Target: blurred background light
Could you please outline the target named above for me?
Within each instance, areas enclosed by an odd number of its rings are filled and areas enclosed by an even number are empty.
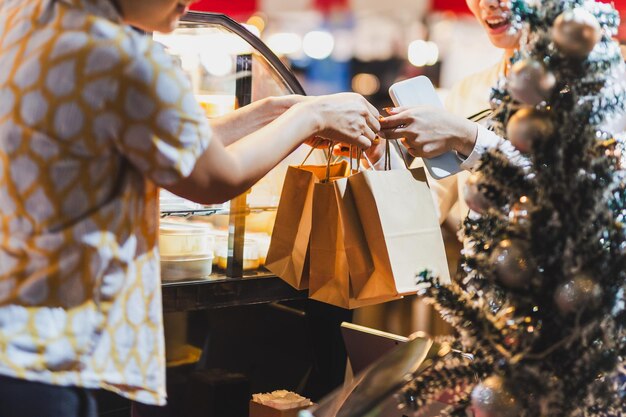
[[[434,65],[439,60],[439,50],[437,45],[433,42],[429,42],[422,40],[415,40],[410,43],[408,47],[408,59],[411,64],[418,67]]]
[[[280,33],[275,33],[269,36],[266,41],[271,50],[278,55],[290,55],[298,53],[302,48],[302,40],[301,36],[295,33],[279,32]]]
[[[326,31],[311,31],[304,35],[302,47],[306,55],[314,59],[322,60],[330,56],[334,48],[334,40],[333,35]]]
[[[379,78],[375,75],[370,73],[359,73],[354,76],[352,80],[352,87],[353,91],[365,96],[372,95],[376,93],[380,90],[380,82]]]
[[[250,17],[246,22],[248,25],[256,27],[258,29],[259,33],[263,32],[266,26],[266,22],[264,18],[260,15],[259,14],[255,14]]]
[[[200,56],[200,60],[203,66],[208,73],[215,76],[225,76],[232,73],[234,70],[234,65],[232,56],[227,54],[218,54],[214,55],[202,54]]]

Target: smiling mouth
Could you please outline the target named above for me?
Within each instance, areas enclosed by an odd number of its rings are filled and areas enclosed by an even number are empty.
[[[493,17],[485,19],[485,21],[488,27],[493,30],[498,30],[503,28],[509,25],[510,21],[510,17],[505,15],[498,17]]]

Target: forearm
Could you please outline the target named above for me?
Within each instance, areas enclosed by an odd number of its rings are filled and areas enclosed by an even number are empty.
[[[246,106],[238,109],[224,116],[216,118],[210,120],[211,127],[213,132],[213,138],[220,141],[224,146],[228,146],[250,134],[264,127],[290,108],[294,104],[294,100],[290,100],[286,97],[271,97],[257,101]]]
[[[255,183],[306,140],[316,132],[317,128],[314,120],[306,114],[294,111],[286,113],[277,119],[275,123],[266,126],[227,147],[226,151],[233,157],[235,165],[232,172],[234,181],[242,183],[244,190]]]
[[[188,199],[201,203],[214,203],[226,201],[244,192],[260,179],[298,146],[318,129],[315,119],[303,111],[292,109],[277,118],[274,123],[268,124],[226,147],[219,141],[213,140],[206,151],[199,160],[191,175],[174,186],[165,188]]]

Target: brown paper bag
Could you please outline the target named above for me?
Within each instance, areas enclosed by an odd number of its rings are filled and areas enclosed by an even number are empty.
[[[349,183],[374,264],[374,273],[367,278],[353,276],[353,286],[356,298],[362,300],[374,297],[412,293],[417,292],[415,274],[425,269],[430,269],[445,282],[450,280],[443,240],[434,205],[423,168],[410,170],[364,171],[350,177]]]
[[[310,247],[310,275],[309,298],[345,308],[355,308],[396,299],[395,293],[369,297],[367,300],[357,300],[354,296],[351,276],[357,275],[364,279],[373,274],[374,266],[357,214],[348,184],[348,178],[339,178],[315,184],[313,195],[313,216]]]
[[[325,178],[327,173],[327,165],[310,165],[308,166],[293,166],[289,167],[285,178],[266,262],[266,268],[289,284],[297,289],[308,289],[308,271],[305,267],[311,229],[311,217],[313,190],[314,184]],[[349,167],[346,161],[330,165],[330,176],[346,176]]]

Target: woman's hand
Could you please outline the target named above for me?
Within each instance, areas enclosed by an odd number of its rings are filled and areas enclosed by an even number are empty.
[[[354,145],[366,149],[370,147],[380,129],[379,112],[361,95],[353,93],[340,93],[325,96],[311,97],[294,106],[294,110],[299,107],[316,118],[316,136],[335,142],[341,142]]]
[[[468,156],[474,148],[477,134],[477,127],[475,123],[452,114],[442,109],[429,106],[419,106],[409,108],[405,107],[388,109],[389,116],[381,119],[381,135],[388,139],[402,139],[403,144],[411,155],[418,157],[432,158],[453,150],[463,155]]]

